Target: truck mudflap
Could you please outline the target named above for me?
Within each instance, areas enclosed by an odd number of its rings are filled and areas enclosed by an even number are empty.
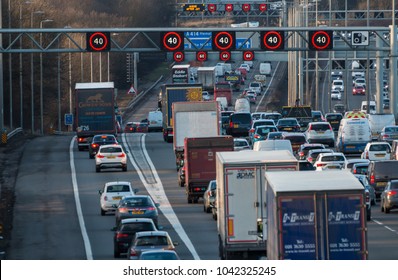
[[[169,143],[173,142],[173,138],[174,134],[173,132],[173,128],[165,128],[167,129],[163,129],[163,137],[165,142]]]
[[[209,182],[205,182],[207,183],[200,183],[192,184],[192,183],[188,186],[186,186],[187,201],[189,204],[192,203],[198,203],[199,198],[203,198],[203,196],[207,188]]]

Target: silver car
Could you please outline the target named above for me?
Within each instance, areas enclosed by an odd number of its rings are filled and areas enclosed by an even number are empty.
[[[204,194],[203,199],[204,206],[203,208],[204,212],[208,213],[212,212],[211,211],[212,204],[214,204],[216,188],[216,180],[211,180],[209,183],[207,188]]]
[[[149,195],[136,195],[132,196],[126,196],[121,199],[115,212],[116,224],[117,227],[122,219],[131,218],[151,218],[158,228],[158,211],[157,209],[159,205],[158,203],[155,203]]]
[[[381,194],[381,204],[380,202],[382,212],[389,213],[391,209],[398,208],[398,180],[390,180],[384,190]]]

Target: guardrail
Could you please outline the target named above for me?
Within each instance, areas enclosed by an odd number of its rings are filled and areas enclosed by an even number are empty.
[[[17,128],[12,131],[8,133],[7,134],[7,139],[9,139],[15,135],[21,132],[23,132],[23,130],[20,126],[19,128]]]
[[[163,74],[158,80],[147,89],[143,92],[138,95],[137,97],[130,101],[125,109],[125,111],[130,110],[137,104],[139,103],[142,98],[146,95],[146,93],[150,91],[163,79]]]

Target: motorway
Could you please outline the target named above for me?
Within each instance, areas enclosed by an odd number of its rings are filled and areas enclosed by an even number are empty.
[[[122,134],[118,137],[128,152],[129,160],[127,172],[108,170],[96,174],[94,161],[88,157],[88,152],[78,152],[73,136],[48,136],[35,138],[27,144],[22,157],[16,184],[13,230],[8,259],[22,260],[82,260],[86,259],[105,260],[113,259],[113,233],[112,229],[115,225],[115,218],[112,214],[100,216],[99,196],[98,191],[106,181],[125,180],[131,181],[134,187],[140,189],[139,194],[150,194],[160,205],[160,216],[159,223],[171,236],[173,240],[179,242],[176,250],[182,259],[189,260],[199,259],[204,260],[218,260],[217,226],[211,215],[203,212],[202,200],[197,204],[187,204],[184,188],[178,186],[172,144],[163,141],[162,134],[157,132],[144,134]],[[398,259],[398,211],[393,211],[388,215],[381,213],[379,204],[372,207],[372,219],[368,224],[368,237],[369,259],[376,260]],[[127,121],[133,121],[145,118],[147,112],[156,108],[158,90],[154,89],[155,94],[134,112]],[[365,97],[349,96],[357,102]],[[262,111],[262,106],[252,107],[252,110]],[[263,101],[269,97],[265,93]]]

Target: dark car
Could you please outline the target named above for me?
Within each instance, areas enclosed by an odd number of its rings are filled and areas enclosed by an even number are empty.
[[[102,135],[96,135],[93,137],[91,142],[89,146],[89,158],[92,159],[93,159],[98,152],[99,148],[101,145],[118,144],[118,142],[115,136],[111,134],[104,134]]]
[[[371,161],[369,164],[367,174],[368,180],[370,184],[375,190],[376,194],[376,198],[380,198],[381,194],[384,190],[390,180],[398,180],[398,160],[383,160],[381,161]]]
[[[148,123],[147,121],[143,121],[141,122],[128,122],[125,127],[124,132],[127,133],[132,133],[139,132],[144,133],[148,132]]]
[[[391,144],[393,141],[394,140],[398,139],[398,126],[385,126],[382,130],[379,136],[379,141],[383,141],[387,142]]]
[[[249,135],[249,131],[251,127],[252,123],[252,118],[250,113],[248,111],[247,113],[243,112],[238,112],[240,113],[234,113],[229,116],[229,123],[227,128],[226,133],[234,137],[242,137],[240,136],[246,137]]]
[[[369,163],[355,163],[357,164],[353,164],[353,166],[351,168],[351,172],[354,174],[359,174],[366,175],[368,170]]]
[[[292,146],[293,152],[297,153],[301,145],[308,142],[307,141],[306,138],[304,134],[299,132],[292,132],[288,133],[283,133],[282,135],[282,139],[289,140],[290,140]]]
[[[268,133],[266,140],[269,140],[282,139],[282,136],[283,132],[279,132],[279,131],[277,132],[272,132]]]
[[[235,112],[233,111],[222,111],[221,114],[221,121],[222,129],[225,130],[228,128],[229,122],[229,116]]]
[[[299,171],[313,171],[315,170],[315,166],[314,168],[313,164],[306,160],[299,160]]]
[[[296,118],[282,118],[284,119],[279,119],[276,125],[279,131],[295,132],[299,132],[301,127],[300,126]]]
[[[337,103],[339,104],[335,104],[334,107],[333,111],[336,113],[339,113],[344,114],[345,112],[345,105],[343,104]]]
[[[301,145],[298,151],[298,155],[300,160],[302,160],[306,159],[307,156],[309,151],[311,150],[318,149],[323,149],[326,147],[322,144],[318,143],[305,143]]]
[[[178,183],[180,187],[184,187],[185,183],[185,170],[184,166],[183,166],[179,168],[178,173]]]
[[[312,121],[315,122],[321,122],[325,121],[325,119],[321,111],[313,111],[311,112],[312,116]]]
[[[146,231],[157,231],[156,227],[152,220],[148,218],[132,218],[128,219],[123,219],[115,229],[114,238],[113,237],[114,245],[114,257],[119,258],[121,254],[127,253],[128,248],[131,244],[132,240],[137,232]]]
[[[387,185],[383,192],[381,194],[381,211],[386,213],[386,214],[390,212],[391,209],[398,208],[398,180],[391,180]]]
[[[325,116],[327,122],[329,122],[334,132],[339,130],[340,123],[343,116],[341,113],[327,113]]]
[[[333,152],[333,150],[328,148],[324,148],[326,149],[314,149],[309,151],[307,155],[306,160],[313,164],[316,160],[316,159],[320,153],[329,153]]]
[[[116,226],[118,226],[121,220],[128,218],[151,218],[156,226],[158,225],[158,212],[157,208],[160,204],[155,203],[149,195],[135,195],[133,196],[126,196],[121,199],[115,213],[116,222]]]

